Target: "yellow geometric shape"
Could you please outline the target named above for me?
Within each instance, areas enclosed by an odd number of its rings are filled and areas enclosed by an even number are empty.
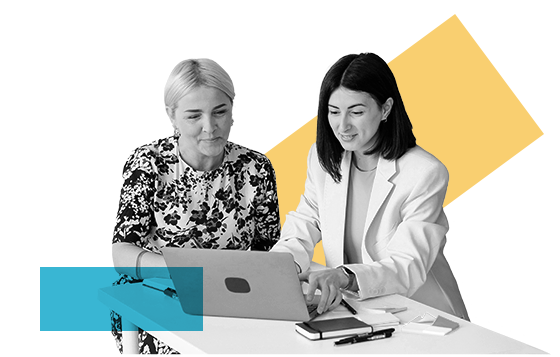
[[[301,196],[304,192],[307,173],[307,158],[309,150],[312,145],[316,140],[316,124],[317,118],[315,117],[272,149],[266,153],[274,168],[276,175],[277,188],[279,204],[281,224],[283,225],[287,214],[291,211],[295,211],[299,203]],[[320,264],[325,265],[325,261],[322,241],[315,248],[313,260]]]
[[[300,198],[304,191],[307,174],[307,158],[310,148],[316,139],[316,118],[314,118],[272,149],[266,153],[274,168],[276,175],[277,188],[280,212],[281,224],[283,225],[287,213],[296,209],[299,203]]]
[[[390,66],[396,78],[408,114],[411,119],[418,144],[442,161],[450,173],[450,180],[444,206],[450,203],[542,135],[541,131],[503,79],[457,17],[453,16],[392,61]]]
[[[451,175],[444,206],[450,203],[542,135],[541,131],[457,17],[453,16],[448,20],[389,63],[395,76],[408,113],[413,125],[417,143],[444,163]],[[267,153],[276,171],[282,225],[287,213],[296,209],[304,189],[307,166],[307,153],[316,136],[316,117]],[[323,248],[321,243],[316,246],[313,261],[325,265]]]

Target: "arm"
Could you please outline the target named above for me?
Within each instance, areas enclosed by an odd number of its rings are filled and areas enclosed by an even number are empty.
[[[115,269],[119,274],[123,274],[131,276],[137,279],[156,278],[154,277],[165,278],[170,278],[169,274],[167,270],[167,266],[162,255],[147,251],[131,243],[123,242],[112,243],[112,252]],[[138,260],[138,256],[144,251],[146,252]],[[137,266],[141,276],[137,276]]]
[[[280,225],[278,199],[275,173],[271,163],[266,157],[259,173],[263,176],[259,180],[257,190],[255,197],[255,213],[253,218],[255,221],[255,235],[250,246],[252,250],[260,250],[269,251],[276,243],[280,236]]]
[[[279,242],[273,247],[272,251],[283,252],[287,252],[293,255],[295,261],[299,268],[299,270],[304,272],[308,270],[313,257],[315,245],[321,240],[321,234],[318,198],[317,190],[322,181],[321,177],[317,177],[317,171],[313,164],[318,164],[315,144],[313,144],[308,156],[308,167],[304,193],[301,197],[300,202],[295,212],[293,211],[288,214],[282,228],[281,235]]]
[[[313,300],[316,288],[322,291],[321,298],[317,309],[318,313],[333,309],[339,304],[342,297],[339,289],[348,285],[348,277],[339,269],[333,269],[327,268],[316,271],[309,270],[313,256],[315,246],[322,238],[319,205],[319,193],[323,187],[326,173],[322,169],[318,161],[315,143],[311,148],[308,157],[308,167],[304,193],[301,197],[300,202],[295,212],[291,212],[287,215],[286,220],[282,228],[280,241],[273,247],[272,251],[287,252],[293,255],[299,274],[299,280],[309,282],[307,297],[308,303]]]
[[[151,230],[151,223],[153,219],[152,203],[155,192],[155,184],[156,176],[147,152],[137,150],[129,159],[125,165],[123,172],[124,183],[121,191],[119,207],[113,238],[112,252],[115,269],[119,274],[125,274],[139,279],[154,277],[169,277],[163,257],[159,254],[144,249]],[[138,263],[140,276],[136,272]],[[145,269],[146,267],[158,268],[160,269]],[[147,252],[139,257],[143,251]]]

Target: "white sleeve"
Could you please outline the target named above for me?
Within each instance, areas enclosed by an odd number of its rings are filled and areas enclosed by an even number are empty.
[[[319,166],[315,144],[313,144],[308,156],[308,167],[304,193],[301,197],[300,202],[295,212],[293,211],[287,214],[286,219],[282,228],[280,240],[276,244],[271,251],[282,252],[288,252],[292,254],[296,262],[304,272],[309,268],[314,252],[315,245],[321,240],[321,227],[319,213],[317,178],[317,174],[322,170]]]

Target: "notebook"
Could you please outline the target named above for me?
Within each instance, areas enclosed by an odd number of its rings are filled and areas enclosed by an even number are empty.
[[[296,331],[307,338],[313,340],[325,339],[373,332],[373,328],[366,323],[353,317],[347,317],[343,318],[340,318],[306,322],[296,323]]]
[[[162,248],[163,255],[167,265],[182,308],[185,313],[197,315],[300,321],[308,321],[316,316],[316,303],[309,307],[306,303],[293,259],[291,254],[282,252],[173,248]],[[201,274],[193,274],[181,267],[202,267]],[[203,286],[203,292],[192,287]],[[193,300],[193,296],[200,297]],[[314,302],[318,301],[317,296]]]

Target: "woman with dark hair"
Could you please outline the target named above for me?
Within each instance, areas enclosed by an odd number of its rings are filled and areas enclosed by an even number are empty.
[[[448,225],[443,206],[449,178],[447,169],[438,159],[418,146],[395,79],[388,65],[376,54],[345,55],[332,66],[324,78],[320,92],[317,126],[317,139],[308,156],[308,170],[304,194],[295,212],[289,213],[282,229],[281,239],[271,250],[291,253],[300,272],[300,280],[309,282],[308,299],[312,300],[316,287],[322,291],[318,309],[320,313],[335,308],[341,301],[343,292],[361,299],[397,293],[467,320],[468,315],[455,279],[443,252]],[[327,269],[316,271],[309,271],[315,245],[322,239]]]

